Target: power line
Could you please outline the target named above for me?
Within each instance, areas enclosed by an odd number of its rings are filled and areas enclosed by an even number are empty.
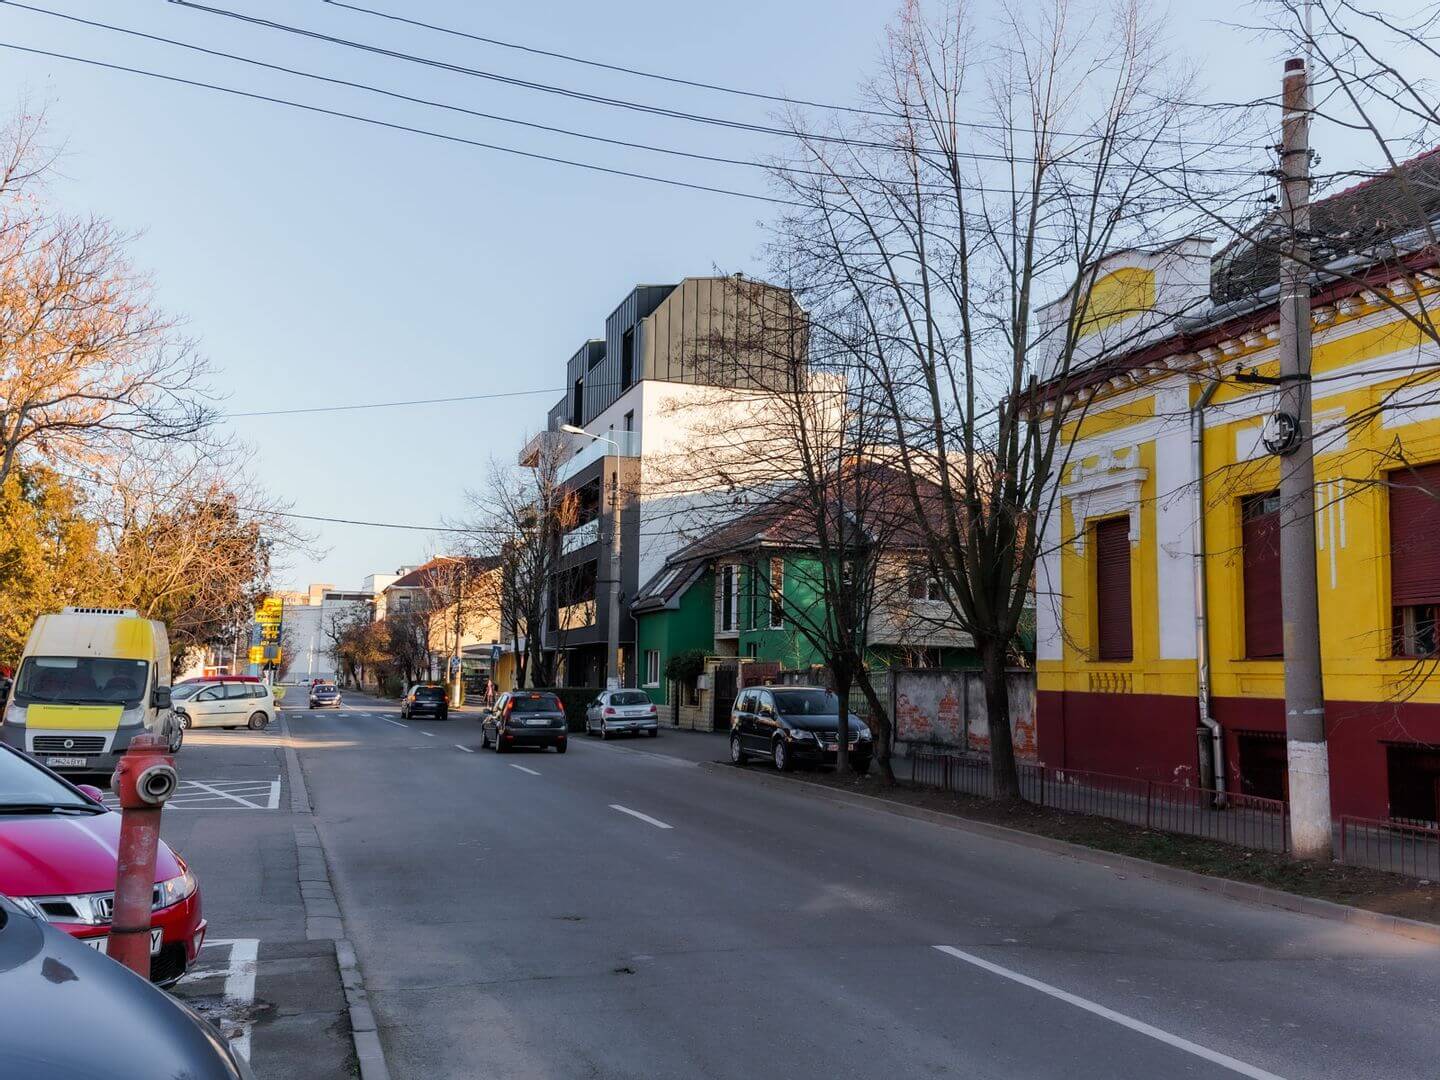
[[[321,406],[225,413],[220,415],[226,419],[232,419],[271,416],[340,412],[439,404],[447,404],[473,401],[512,398],[565,392],[562,388],[490,393],[435,398],[342,405]]]
[[[402,16],[338,0],[322,0],[331,6],[460,38],[512,50],[647,79],[779,104],[805,106],[829,111],[897,119],[909,118],[907,114],[888,109],[879,109],[821,101],[689,79],[508,41]],[[1013,132],[1026,130],[1013,125],[956,120],[955,126],[975,130]],[[1060,138],[1088,138],[1094,136],[1057,130],[1049,133]],[[1252,143],[1215,143],[1210,145],[1238,149],[1255,149]],[[1178,140],[1159,140],[1164,145],[1189,145]]]
[[[680,120],[819,143],[886,150],[895,149],[890,143],[813,132],[806,132],[674,109],[516,77],[377,46],[327,33],[187,0],[167,0],[173,5],[389,58],[558,96]],[[1035,163],[1035,159],[1015,154],[951,150],[948,154],[969,160],[990,161],[1006,164]],[[1255,175],[1254,169],[1192,168],[1193,173]],[[1053,159],[1047,165],[1087,167],[1084,162]],[[1098,134],[1072,136],[1094,142],[1102,141]],[[933,165],[922,151],[916,150],[917,156]]]

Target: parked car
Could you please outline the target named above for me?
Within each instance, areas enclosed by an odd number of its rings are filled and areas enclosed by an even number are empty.
[[[172,695],[172,707],[184,728],[219,727],[230,729],[246,727],[252,730],[263,730],[275,720],[277,706],[271,687],[262,682],[224,677],[185,685],[180,688],[180,696]]]
[[[44,920],[0,896],[0,1002],[4,1002],[4,1023],[0,1025],[0,1056],[5,1075],[28,1080],[75,1080],[104,1077],[108,1080],[151,1080],[161,1077],[185,1077],[194,1080],[254,1080],[251,1071],[215,1029],[176,998],[146,984],[127,969],[75,941]]]
[[[121,815],[104,807],[98,788],[75,786],[23,753],[0,746],[0,891],[29,914],[48,921],[97,951],[107,950],[114,891]],[[158,847],[151,933],[151,979],[169,985],[180,978],[197,957],[206,931],[198,882],[183,860],[162,839]],[[8,1014],[0,1031],[13,1025]]]
[[[553,747],[559,753],[565,753],[568,745],[568,733],[563,705],[557,695],[548,691],[520,690],[504,692],[497,698],[492,710],[482,715],[482,748],[488,746],[501,753],[520,746]]]
[[[342,704],[342,698],[339,688],[333,683],[317,681],[310,687],[308,707],[312,709],[319,707],[329,707],[340,708]]]
[[[598,734],[602,740],[616,734],[626,733],[634,735],[646,734],[652,737],[658,736],[658,709],[643,690],[603,690],[586,709],[586,735]]]
[[[430,716],[439,720],[448,720],[449,702],[447,688],[437,684],[415,684],[402,699],[400,711],[402,719],[410,719],[420,716]]]
[[[771,759],[778,770],[787,771],[799,763],[835,765],[838,752],[839,700],[833,692],[824,687],[782,687],[745,688],[737,695],[731,717],[730,750],[732,763],[743,766],[750,756],[762,756]],[[862,774],[868,771],[873,753],[873,741],[869,728],[852,712],[847,718],[850,764],[855,771]]]

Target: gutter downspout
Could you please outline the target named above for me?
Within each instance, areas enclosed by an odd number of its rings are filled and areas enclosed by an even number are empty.
[[[1208,730],[1211,742],[1214,789],[1216,793],[1216,806],[1226,805],[1226,790],[1223,731],[1221,725],[1211,714],[1210,705],[1211,667],[1208,637],[1208,592],[1205,526],[1204,409],[1209,405],[1220,385],[1219,379],[1210,381],[1190,410],[1192,457],[1195,480],[1193,503],[1193,573],[1195,596],[1195,624],[1197,671],[1197,700],[1199,721]]]

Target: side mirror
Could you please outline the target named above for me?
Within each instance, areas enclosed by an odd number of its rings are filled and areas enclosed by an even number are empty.
[[[88,799],[97,804],[103,804],[103,793],[99,788],[92,785],[85,784],[77,785],[78,790]]]
[[[171,688],[167,686],[156,686],[152,692],[152,697],[151,702],[153,707],[158,710],[169,710],[172,705]]]

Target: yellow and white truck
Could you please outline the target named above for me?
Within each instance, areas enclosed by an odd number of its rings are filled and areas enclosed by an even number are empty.
[[[40,616],[31,630],[0,723],[0,740],[29,754],[56,771],[68,774],[109,773],[134,736],[146,732],[162,735],[174,753],[180,746],[184,731],[171,709],[170,692],[171,675],[168,636],[163,622],[143,618],[131,609],[68,607],[57,613]]]

